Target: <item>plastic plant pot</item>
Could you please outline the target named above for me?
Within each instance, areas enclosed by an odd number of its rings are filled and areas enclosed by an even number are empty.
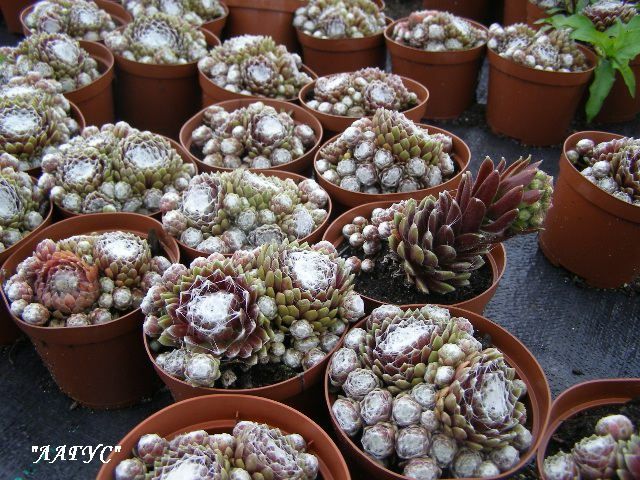
[[[220,17],[214,19],[210,21],[206,22],[201,25],[201,28],[210,32],[220,39],[222,36],[222,32],[227,22],[229,15],[229,8],[224,3],[220,3],[223,8],[225,13]]]
[[[538,21],[549,17],[549,14],[542,8],[528,0],[526,7],[526,23],[532,28],[538,30],[542,25],[537,23]]]
[[[83,406],[99,409],[118,408],[134,404],[153,393],[157,385],[140,337],[143,316],[139,308],[110,322],[89,326],[60,328],[33,326],[12,315],[12,320],[29,338],[61,391]],[[179,260],[179,251],[175,240],[164,232],[160,223],[146,216],[128,213],[86,215],[65,220],[54,224],[28,237],[9,258],[4,264],[5,278],[9,278],[15,272],[17,265],[31,254],[38,243],[44,239],[62,240],[71,236],[93,232],[120,231],[131,232],[145,238],[150,230],[155,231],[167,257],[174,263]],[[9,303],[2,289],[2,297],[8,309]]]
[[[486,257],[487,263],[491,269],[492,275],[492,283],[484,292],[467,300],[452,305],[475,313],[482,314],[487,304],[495,294],[501,279],[506,269],[506,250],[503,244],[499,243],[492,248]],[[380,201],[354,207],[341,215],[329,225],[322,239],[331,242],[340,252],[340,247],[345,240],[341,230],[344,226],[357,216],[363,216],[368,219],[375,208],[389,208],[395,201]],[[365,295],[361,292],[357,292],[365,302],[365,311],[369,312],[383,304],[388,303]],[[401,308],[420,308],[426,304],[403,304]]]
[[[18,34],[22,33],[22,26],[20,20],[20,14],[23,9],[35,3],[38,0],[0,0],[0,10],[7,26],[8,31],[14,34]]]
[[[245,99],[229,100],[216,104],[230,112],[247,106],[255,102],[259,101],[280,111],[286,111],[290,113],[296,124],[306,124],[312,128],[317,138],[316,144],[303,155],[286,164],[273,167],[269,170],[279,170],[302,174],[306,174],[310,168],[316,151],[322,142],[323,134],[323,129],[319,120],[305,109],[295,104],[277,100],[243,98]],[[187,121],[180,130],[179,138],[181,145],[197,165],[200,172],[223,171],[231,171],[231,168],[215,167],[207,164],[191,153],[192,142],[191,137],[193,131],[202,124],[204,109],[203,109]],[[251,169],[258,172],[262,169]]]
[[[472,19],[479,22],[483,22],[487,20],[490,9],[490,0],[423,0],[423,8],[427,9],[447,11],[455,15]],[[509,2],[517,0],[505,0]]]
[[[527,15],[527,6],[528,0],[508,0],[504,1],[503,16],[502,24],[506,26],[511,25],[515,23],[526,23]]]
[[[224,393],[219,395],[191,399],[166,407],[143,421],[131,430],[118,444],[121,448],[119,452],[113,452],[98,473],[96,480],[113,480],[114,471],[118,463],[130,457],[133,449],[143,434],[155,433],[168,438],[190,431],[203,429],[211,433],[229,433],[238,421],[252,421],[280,429],[286,433],[299,433],[307,442],[309,452],[317,456],[319,461],[319,476],[324,480],[350,480],[349,470],[339,450],[327,433],[310,419],[292,408],[272,400],[251,396]]]
[[[597,143],[622,137],[620,135],[594,131],[577,132],[566,139],[560,161],[560,171],[554,192],[553,203],[546,217],[544,228],[540,234],[539,241],[542,251],[552,264],[561,266],[584,279],[589,285],[599,288],[617,288],[633,281],[640,273],[640,250],[637,245],[640,234],[640,207],[619,200],[590,182],[568,160],[566,152],[574,147],[579,140],[589,138]]]

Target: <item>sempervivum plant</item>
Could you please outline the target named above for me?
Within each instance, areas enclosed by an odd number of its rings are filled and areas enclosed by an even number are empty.
[[[11,312],[25,322],[32,325],[54,327],[75,327],[105,323],[139,307],[147,290],[161,281],[163,272],[171,264],[165,256],[153,256],[148,241],[134,234],[116,231],[75,236],[56,241],[47,238],[38,244],[33,254],[18,265],[16,272],[4,285],[4,291],[11,304]]]
[[[211,434],[203,430],[193,431],[181,434],[169,440],[156,434],[146,434],[140,438],[134,450],[134,456],[119,463],[115,470],[115,480],[170,479],[250,480],[275,479],[304,480],[315,480],[318,474],[319,462],[313,454],[306,452],[307,444],[304,438],[296,433],[284,434],[279,429],[249,421],[239,421],[231,433],[219,433]]]
[[[494,23],[489,30],[489,36],[488,47],[503,58],[528,67],[541,70],[561,72],[576,72],[583,71],[589,68],[586,56],[580,51],[576,42],[572,39],[569,31],[564,29],[536,31],[524,24],[516,24],[504,27]]]
[[[207,46],[204,34],[195,27],[182,18],[162,13],[156,13],[151,15],[138,17],[123,29],[112,32],[105,37],[105,43],[114,53],[132,61],[151,64],[184,64],[198,61],[207,54]]]
[[[220,46],[214,47],[207,56],[201,59],[198,65],[201,72],[209,78],[214,84],[228,91],[249,95],[280,99],[290,99],[296,96],[298,92],[303,86],[312,81],[311,77],[301,69],[302,61],[298,54],[288,52],[285,46],[277,45],[272,37],[248,35],[230,38]]]
[[[625,202],[640,206],[640,139],[625,137],[596,144],[593,140],[586,138],[579,141],[567,154],[568,159],[580,170],[583,176],[603,190],[617,198]]]
[[[284,165],[302,156],[316,144],[317,140],[314,130],[307,124],[296,124],[291,114],[286,111],[280,111],[261,102],[255,102],[247,106],[228,113],[223,107],[214,105],[206,108],[203,115],[203,124],[192,131],[193,146],[199,149],[204,163],[216,167],[237,168],[241,167],[260,168],[269,168]]]
[[[432,10],[424,10],[411,13],[407,19],[397,23],[391,37],[396,41],[418,49],[429,51],[445,51],[468,50],[483,45],[487,40],[487,35],[485,30],[476,27],[466,20],[447,12]]]
[[[398,75],[387,73],[377,68],[365,68],[355,72],[334,74],[319,78],[315,84],[312,96],[305,102],[308,107],[323,113],[342,116],[357,117],[372,115],[380,108],[401,111],[406,110],[416,105],[418,101],[417,95],[406,88]]]
[[[68,92],[86,86],[99,77],[98,63],[87,51],[82,48],[77,40],[65,34],[55,33],[37,33],[29,36],[15,47],[5,47],[0,49],[0,53],[4,58],[0,66],[0,83],[6,83],[16,76],[24,76],[33,72],[38,74],[43,78],[58,81],[57,87],[59,91]]]
[[[211,21],[224,15],[226,11],[219,0],[124,0],[123,2],[126,9],[131,13],[134,18],[152,15],[158,12],[164,13],[181,18],[196,26],[200,26],[204,23]]]
[[[382,193],[405,192],[436,186],[451,178],[455,173],[455,164],[451,157],[453,146],[452,138],[441,133],[431,134],[426,129],[415,124],[401,113],[381,108],[376,111],[372,118],[363,118],[356,121],[335,140],[321,147],[315,167],[325,180],[351,191],[370,193]]]
[[[116,24],[108,13],[100,8],[93,0],[44,0],[35,4],[34,8],[25,18],[25,22],[28,28],[35,32],[58,33],[65,33],[75,38],[90,41],[100,41],[106,33],[116,29]]]
[[[311,0],[307,5],[299,8],[295,13],[293,25],[309,35],[320,38],[336,39],[343,38],[359,38],[371,36],[382,33],[386,25],[385,16],[373,0]]]
[[[336,345],[348,322],[357,320],[364,315],[364,303],[352,290],[353,277],[330,243],[322,242],[310,248],[307,244],[285,243],[265,245],[252,251],[240,250],[230,260],[217,253],[195,259],[189,268],[176,263],[163,274],[162,283],[149,289],[141,307],[146,316],[144,331],[152,339],[151,348],[159,352],[155,362],[168,374],[185,380],[194,386],[243,388],[261,383],[277,383],[277,378],[288,378],[319,363]]]
[[[638,7],[637,2],[624,1],[620,0],[598,0],[587,6],[582,10],[582,14],[589,18],[599,31],[605,31],[619,20],[625,24],[630,22],[634,17],[638,15]]]
[[[540,229],[551,202],[552,178],[537,168],[538,164],[530,164],[528,160],[521,159],[507,167],[504,158],[496,167],[488,157],[481,166],[475,179],[470,172],[465,172],[456,193],[442,192],[438,198],[430,195],[419,202],[413,199],[397,203],[386,209],[375,209],[370,219],[357,217],[342,229],[351,247],[362,253],[363,261],[358,257],[350,257],[348,261],[354,271],[371,272],[377,259],[382,260],[396,276],[404,278],[406,283],[425,293],[447,294],[459,287],[468,286],[472,273],[484,265],[484,258],[493,244],[518,234],[528,233]]]
[[[339,394],[331,408],[340,428],[348,435],[375,461],[412,479],[431,480],[442,478],[492,477],[513,467],[519,462],[520,453],[529,449],[533,437],[525,426],[526,410],[521,400],[526,394],[526,387],[496,348],[485,348],[474,336],[474,328],[466,318],[452,317],[448,309],[431,305],[415,310],[403,310],[396,306],[384,305],[374,310],[363,327],[350,330],[341,348],[332,356],[329,366],[330,386]]]
[[[160,201],[165,193],[177,194],[185,189],[195,173],[195,166],[189,162],[185,163],[166,138],[146,131],[140,131],[131,127],[125,121],[114,124],[106,124],[100,129],[94,126],[85,128],[80,135],[50,151],[43,157],[42,166],[43,172],[38,183],[50,196],[57,205],[74,213],[93,213],[122,211],[148,214],[160,210]]]
[[[181,195],[171,192],[165,194],[159,205],[164,214],[162,219],[165,230],[187,246],[202,252],[228,254],[244,248],[252,248],[266,243],[300,239],[309,235],[327,218],[328,194],[313,180],[307,179],[297,184],[291,179],[284,180],[274,177],[239,169],[229,172],[205,173],[195,176]]]

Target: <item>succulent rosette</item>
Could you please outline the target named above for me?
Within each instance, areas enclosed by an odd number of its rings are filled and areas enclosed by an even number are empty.
[[[451,137],[440,133],[430,134],[427,129],[414,123],[401,113],[381,108],[370,118],[363,118],[356,121],[334,140],[324,145],[319,151],[315,164],[316,170],[329,182],[351,191],[370,193],[385,193],[408,192],[436,186],[453,177],[456,172],[455,163],[451,156],[453,151],[453,141]]]
[[[146,317],[143,330],[150,339],[152,349],[159,352],[155,362],[168,374],[184,380],[194,386],[243,388],[243,378],[259,367],[277,369],[289,378],[318,364],[337,344],[348,323],[364,316],[363,301],[352,292],[352,280],[344,264],[330,244],[321,243],[313,247],[303,244],[285,242],[281,245],[264,245],[252,251],[238,251],[229,259],[217,253],[195,259],[189,268],[177,263],[167,269],[160,282],[149,290],[142,304],[142,309]]]
[[[37,2],[29,14],[25,16],[25,23],[32,32],[57,33],[63,33],[77,39],[91,41],[101,41],[107,33],[116,29],[116,25],[109,13],[101,9],[93,0],[43,0]]]
[[[229,254],[241,249],[252,248],[271,242],[279,243],[286,239],[291,240],[301,239],[309,235],[326,220],[328,214],[329,196],[314,180],[306,179],[297,184],[291,179],[283,179],[239,169],[229,172],[204,173],[193,177],[184,191],[180,194],[173,192],[166,193],[160,201],[160,207],[163,213],[163,225],[166,231],[188,247],[207,254],[214,253]]]
[[[58,327],[74,327],[101,324],[115,319],[139,307],[147,290],[161,280],[161,275],[170,264],[169,260],[162,256],[152,256],[150,247],[146,240],[134,234],[118,231],[74,236],[56,242],[47,238],[38,244],[33,254],[18,265],[16,272],[4,285],[4,291],[10,303],[11,312],[26,323],[37,326]]]
[[[591,20],[599,31],[605,31],[619,20],[625,24],[632,20],[638,13],[638,7],[637,2],[617,0],[598,0],[585,6],[581,13]]]
[[[214,105],[207,107],[203,114],[203,123],[192,132],[192,145],[200,151],[204,163],[213,167],[236,168],[244,167],[266,169],[284,165],[302,156],[316,145],[318,140],[314,131],[309,125],[295,122],[290,112],[277,110],[258,101],[228,113],[223,107]]]
[[[231,92],[254,96],[287,100],[296,97],[301,88],[312,81],[311,77],[302,70],[302,60],[298,54],[288,52],[285,46],[276,44],[272,37],[249,35],[242,35],[225,41],[222,45],[213,48],[208,55],[201,59],[198,64],[199,70],[216,85]]]
[[[400,111],[410,109],[418,103],[417,95],[405,87],[400,76],[371,67],[348,73],[338,73],[319,78],[315,83],[313,94],[305,103],[308,107],[323,113],[357,118],[374,115],[379,108]]]
[[[178,194],[184,190],[195,173],[194,164],[184,161],[168,140],[162,136],[135,129],[125,122],[105,125],[101,128],[93,126],[85,128],[80,135],[59,146],[49,149],[42,162],[43,173],[38,183],[58,206],[76,214],[111,212],[121,211],[145,214],[151,214],[159,211],[161,198],[167,193]]]
[[[205,35],[196,27],[180,17],[162,13],[156,13],[149,15],[139,16],[123,28],[110,33],[105,36],[105,43],[114,53],[123,57],[128,60],[150,64],[179,65],[198,61],[207,54],[207,46]]]
[[[311,0],[304,6],[296,10],[293,22],[294,26],[309,35],[319,38],[331,39],[352,38],[360,38],[367,37],[382,33],[386,25],[385,17],[376,3],[372,0]]]
[[[225,10],[222,4],[219,0],[124,0],[123,3],[125,7],[132,15],[135,18],[153,15],[158,12],[181,18],[193,25],[198,27],[205,23],[221,17],[225,14]]]
[[[295,433],[285,434],[276,428],[250,421],[239,421],[231,433],[220,433],[210,434],[203,430],[193,431],[179,435],[170,440],[155,434],[146,434],[140,438],[134,450],[134,456],[119,463],[115,470],[115,480],[138,480],[142,478],[153,480],[176,478],[223,480],[256,480],[261,479],[314,480],[318,477],[319,463],[317,457],[307,451],[307,443],[301,435]]]
[[[363,328],[353,328],[345,338],[343,346],[335,352],[330,361],[328,373],[331,385],[338,395],[332,406],[332,411],[339,426],[375,461],[410,478],[421,479],[483,477],[494,476],[511,469],[518,463],[521,454],[531,447],[532,436],[525,426],[526,412],[522,399],[526,394],[525,383],[515,377],[515,370],[507,364],[502,353],[497,348],[486,348],[475,338],[473,326],[464,317],[453,317],[446,308],[430,305],[414,310],[406,310],[390,305],[383,305],[372,312]]]
[[[419,49],[432,52],[468,50],[484,45],[487,41],[487,35],[486,31],[473,25],[469,21],[448,12],[433,10],[424,10],[413,12],[405,19],[396,24],[392,33],[392,38],[397,42]]]

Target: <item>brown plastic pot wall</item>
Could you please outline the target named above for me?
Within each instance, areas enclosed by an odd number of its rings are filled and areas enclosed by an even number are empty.
[[[537,24],[538,21],[549,17],[549,16],[544,9],[534,4],[529,0],[526,6],[526,23],[532,28],[537,30],[537,29],[541,28],[541,24]]]
[[[483,22],[487,20],[490,9],[490,0],[423,0],[423,8],[428,9],[447,11],[456,15],[472,19],[476,21]],[[504,0],[508,2],[516,0]]]
[[[587,131],[575,133],[566,139],[560,161],[560,171],[554,191],[553,203],[546,217],[544,228],[540,233],[539,242],[544,255],[555,265],[559,265],[585,279],[589,285],[600,288],[616,288],[630,282],[640,274],[640,249],[637,244],[640,237],[640,207],[629,204],[614,197],[590,182],[569,162],[566,156],[567,150],[572,149],[580,139],[587,138],[593,139],[597,143],[622,137],[612,133]]]
[[[98,473],[96,480],[113,480],[115,469],[119,462],[131,457],[131,453],[142,435],[154,433],[166,438],[171,438],[185,432],[203,429],[211,433],[230,433],[238,421],[252,421],[265,424],[279,429],[286,433],[299,433],[307,442],[309,452],[317,456],[319,463],[319,478],[326,480],[350,480],[349,470],[339,450],[327,433],[320,427],[298,411],[274,401],[264,398],[224,393],[220,395],[196,398],[171,405],[154,414],[139,424],[126,435],[118,444],[122,449],[118,452],[113,452]]]
[[[430,98],[425,114],[425,118],[444,119],[455,118],[459,116],[468,108],[475,103],[475,96],[479,73],[486,49],[486,44],[469,50],[445,52],[429,52],[402,44],[393,40],[392,36],[394,27],[403,19],[395,22],[386,29],[384,33],[386,43],[391,59],[392,71],[397,74],[417,80],[429,90]],[[467,20],[477,28],[487,31],[486,27],[471,20]]]
[[[179,131],[184,122],[199,110],[201,93],[198,87],[198,73],[197,62],[178,65],[147,64],[126,59],[119,55],[115,55],[117,74],[117,108],[118,116],[140,130],[147,130],[177,139]],[[202,30],[209,46],[219,45],[220,41],[210,31]]]
[[[156,383],[140,337],[143,316],[139,308],[119,318],[104,324],[81,327],[67,327],[59,328],[32,326],[11,315],[12,320],[30,339],[61,391],[82,405],[92,408],[104,409],[117,408],[133,404],[153,393]],[[126,213],[86,215],[61,221],[28,237],[3,265],[7,278],[15,272],[17,265],[31,254],[38,243],[45,238],[57,240],[83,233],[119,230],[132,232],[145,237],[151,229],[155,229],[166,254],[173,263],[179,260],[179,251],[175,240],[164,232],[160,223],[148,217]],[[10,304],[2,290],[2,297],[8,309]]]
[[[313,81],[302,88],[299,93],[298,98],[300,104],[320,121],[324,129],[326,134],[334,135],[342,132],[359,118],[342,116],[323,113],[313,109],[307,106],[306,102],[314,88],[316,81]],[[418,99],[418,104],[411,108],[402,112],[406,117],[415,122],[420,122],[424,116],[430,102],[430,92],[426,87],[414,80],[405,77],[401,77],[402,82],[407,89],[417,95]]]
[[[623,79],[618,71],[616,71],[615,81],[611,90],[604,102],[600,111],[594,119],[594,123],[619,123],[633,120],[640,111],[640,55],[630,62],[630,67],[636,79],[636,84],[635,97],[631,96],[627,87]]]
[[[35,3],[38,0],[0,0],[0,10],[7,26],[8,31],[14,34],[18,34],[22,33],[22,26],[20,20],[20,12],[25,8]]]
[[[488,48],[489,68],[488,100],[486,114],[487,122],[494,133],[512,137],[527,145],[544,146],[559,144],[565,139],[571,122],[579,105],[586,88],[591,79],[597,61],[594,53],[585,47],[579,47],[586,56],[591,67],[583,72],[568,73],[543,71],[527,67],[505,59]]]
[[[460,182],[463,173],[468,169],[471,156],[471,153],[467,145],[462,139],[448,131],[428,125],[419,125],[432,133],[443,133],[452,137],[453,141],[453,153],[452,158],[456,163],[458,171],[452,178],[437,186],[410,192],[403,192],[379,194],[372,194],[360,192],[353,192],[342,188],[326,180],[317,170],[315,164],[319,157],[322,146],[318,151],[314,160],[314,169],[316,178],[318,182],[329,194],[331,198],[340,205],[349,208],[374,202],[385,201],[397,202],[401,200],[405,200],[410,198],[421,199],[428,195],[436,195],[440,192],[447,190],[452,190],[456,189]],[[326,141],[325,145],[337,139],[338,135]]]
[[[583,411],[606,405],[622,404],[640,396],[640,378],[621,379],[606,379],[590,381],[575,385],[558,396],[552,405],[546,430],[540,443],[537,455],[537,467],[541,479],[546,480],[543,470],[544,461],[548,445],[552,437],[562,422]]]
[[[222,16],[213,20],[206,22],[201,25],[201,28],[210,32],[220,39],[222,36],[222,32],[227,22],[229,15],[229,8],[223,2],[221,4],[225,12]]]
[[[515,23],[526,23],[527,15],[527,6],[528,0],[504,0],[503,17],[502,24],[506,26],[511,25]]]
[[[543,437],[548,420],[551,407],[551,394],[544,371],[532,353],[514,336],[505,329],[481,315],[455,307],[443,306],[451,311],[452,315],[466,317],[472,324],[476,332],[489,335],[493,343],[504,355],[506,362],[517,371],[517,377],[525,382],[528,392],[525,402],[527,409],[527,417],[533,437],[532,445],[527,452],[522,454],[517,465],[512,469],[492,478],[493,480],[510,479],[532,459]],[[329,380],[326,372],[324,382],[326,408],[329,410],[332,424],[338,445],[352,467],[352,476],[359,479],[394,480],[407,480],[407,477],[389,470],[372,460],[344,433],[335,420],[331,407],[336,396],[329,391]],[[360,321],[356,326],[362,326],[367,319]],[[468,480],[480,480],[474,478]]]

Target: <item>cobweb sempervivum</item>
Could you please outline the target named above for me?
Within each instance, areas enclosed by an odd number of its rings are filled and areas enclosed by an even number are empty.
[[[29,36],[15,47],[6,47],[0,48],[0,55],[6,58],[0,65],[0,83],[7,83],[14,77],[27,75],[33,73],[38,74],[45,79],[55,80],[58,91],[67,92],[80,88],[89,84],[100,76],[97,62],[87,51],[82,48],[77,40],[65,34],[53,33],[37,33]]]
[[[85,128],[80,135],[49,151],[43,158],[42,165],[43,172],[38,183],[58,206],[76,213],[93,213],[121,211],[148,214],[159,211],[161,199],[165,193],[177,194],[185,189],[195,173],[195,167],[189,162],[185,163],[166,138],[146,131],[140,131],[123,122],[107,124],[100,129],[94,126]]]
[[[492,477],[515,467],[521,454],[531,446],[532,436],[525,426],[526,414],[521,398],[526,395],[525,383],[515,377],[515,370],[507,365],[501,352],[494,348],[483,349],[481,343],[475,339],[473,325],[463,317],[452,317],[448,309],[431,305],[415,310],[403,310],[393,305],[383,305],[372,312],[363,328],[354,328],[348,333],[343,346],[332,356],[329,366],[330,385],[339,395],[331,407],[339,426],[375,461],[414,480],[434,480],[440,478]]]
[[[363,118],[356,121],[335,140],[323,146],[320,150],[315,165],[318,172],[328,181],[350,191],[376,193],[408,192],[439,185],[453,176],[455,172],[455,165],[451,156],[453,149],[453,142],[451,137],[440,133],[430,134],[428,130],[412,122],[401,113],[379,108],[372,118]]]
[[[640,434],[629,418],[620,414],[613,414],[601,418],[597,423],[594,430],[594,434],[581,440],[574,445],[570,453],[561,451],[554,455],[545,458],[543,468],[547,480],[572,480],[576,478],[591,479],[611,479],[632,480],[640,478]]]
[[[422,50],[435,52],[465,50],[478,47],[486,43],[487,37],[486,31],[476,27],[466,20],[462,18],[449,13],[435,10],[424,10],[411,13],[407,19],[397,23],[393,30],[392,38],[396,41]]]
[[[296,10],[293,22],[293,26],[314,37],[329,39],[350,38],[359,38],[371,36],[382,33],[386,25],[385,17],[376,3],[371,0],[311,0],[308,4]]]
[[[150,248],[146,240],[132,233],[116,232],[80,235],[57,241],[46,239],[38,244],[33,254],[18,265],[16,272],[4,285],[5,293],[11,304],[11,313],[32,325],[54,327],[75,327],[105,323],[139,307],[147,290],[162,280],[162,273],[171,263],[163,256],[152,257]]]
[[[134,456],[119,463],[115,470],[115,480],[158,480],[176,478],[191,480],[201,479],[218,480],[316,480],[320,463],[313,454],[307,452],[307,443],[301,435],[294,433],[286,435],[276,428],[250,421],[239,421],[231,433],[220,433],[210,434],[203,430],[187,432],[168,440],[156,434],[146,434],[140,438],[133,452]]]
[[[638,2],[614,0],[599,0],[588,5],[583,9],[582,14],[588,17],[599,31],[604,31],[614,24],[618,19],[623,23],[627,23],[638,14]]]
[[[296,97],[300,89],[313,80],[308,74],[301,70],[302,60],[298,54],[288,52],[286,47],[282,45],[277,45],[272,37],[249,35],[243,35],[226,40],[221,46],[214,47],[207,56],[201,59],[198,64],[199,70],[218,86],[229,91],[249,95],[280,99],[290,99]]]
[[[243,248],[251,248],[270,242],[279,243],[286,239],[293,240],[304,238],[313,232],[327,217],[328,194],[314,180],[306,179],[297,184],[291,179],[283,179],[239,169],[229,172],[204,173],[194,177],[182,194],[166,193],[159,205],[164,214],[162,219],[165,230],[189,247],[205,253],[232,253]]]
[[[132,61],[151,64],[184,64],[198,61],[207,54],[207,44],[204,34],[196,27],[180,17],[161,13],[155,13],[151,15],[138,17],[122,29],[110,33],[105,36],[105,43],[114,53]]]
[[[351,278],[345,270],[344,263],[325,243],[313,246],[285,243],[279,246],[266,245],[253,251],[237,251],[230,260],[217,253],[194,260],[189,268],[176,263],[163,275],[163,283],[149,290],[141,307],[146,316],[144,331],[151,339],[151,348],[161,352],[156,358],[157,364],[166,372],[195,386],[237,388],[238,377],[258,364],[284,365],[294,375],[319,363],[336,345],[348,322],[357,320],[364,315],[362,300],[351,291]]]
[[[220,17],[226,14],[224,8],[219,0],[124,0],[123,3],[125,7],[132,15],[135,18],[152,15],[158,12],[164,13],[181,18],[193,25],[198,27],[205,23]]]
[[[640,139],[626,137],[619,139],[615,139],[597,144],[592,140],[587,138],[580,140],[571,150],[567,151],[567,157],[581,172],[583,176],[603,190],[615,197],[625,202],[640,206]]]
[[[413,199],[397,203],[386,209],[374,209],[370,220],[359,216],[343,227],[343,234],[353,248],[361,248],[367,259],[362,263],[358,257],[351,257],[347,260],[354,271],[371,271],[381,249],[382,241],[388,241],[390,255],[383,260],[393,263],[398,275],[404,276],[407,283],[422,292],[445,294],[469,284],[470,275],[484,264],[484,257],[493,245],[515,235],[533,232],[541,228],[551,202],[552,190],[552,178],[537,168],[539,163],[532,164],[522,158],[507,167],[504,159],[496,166],[486,157],[475,179],[470,172],[465,172],[456,193],[444,192],[437,198],[429,195],[419,202]]]
[[[101,9],[93,0],[44,0],[36,3],[33,9],[25,18],[25,22],[28,28],[35,32],[58,33],[65,33],[75,38],[90,41],[100,41],[106,33],[115,29],[116,25],[109,13]]]
[[[494,23],[489,30],[489,39],[487,46],[503,58],[528,67],[542,70],[560,72],[576,72],[583,71],[589,68],[586,56],[579,50],[578,45],[571,37],[569,30],[542,30],[536,31],[524,24],[515,24],[504,27]]]
[[[284,165],[302,156],[316,144],[317,140],[314,130],[308,125],[296,122],[288,111],[279,111],[261,102],[257,102],[230,112],[219,106],[213,105],[206,108],[203,114],[203,124],[193,130],[191,137],[193,145],[201,150],[204,163],[212,166],[230,168],[248,167],[253,168],[269,168]]]
[[[305,102],[308,107],[323,113],[357,118],[372,115],[380,108],[385,108],[391,110],[404,111],[416,105],[418,101],[417,95],[406,88],[398,75],[387,73],[377,68],[365,68],[355,72],[335,74],[319,78],[315,84],[312,97]]]

